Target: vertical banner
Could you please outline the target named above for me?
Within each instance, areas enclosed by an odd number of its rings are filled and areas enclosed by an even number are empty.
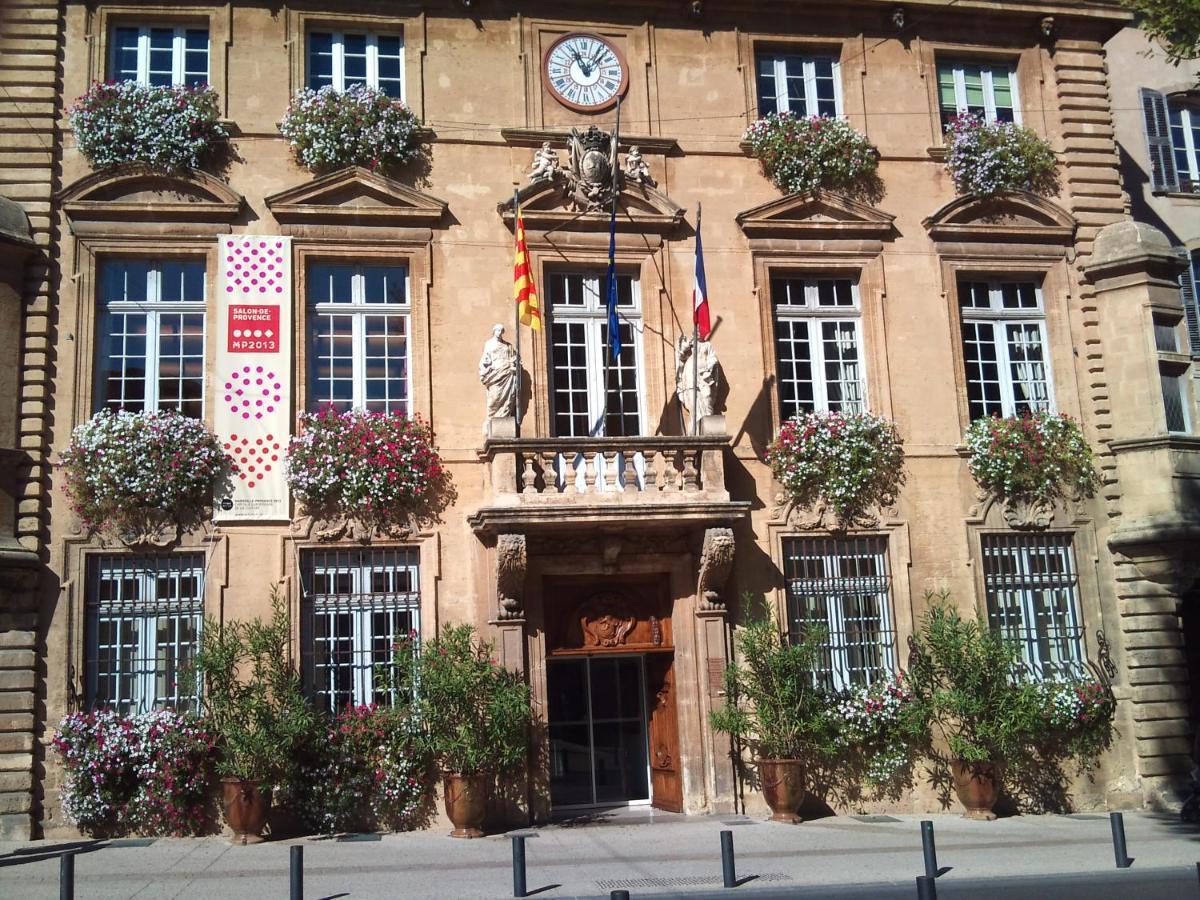
[[[216,435],[238,466],[231,493],[216,500],[215,518],[219,521],[254,520],[285,520],[289,518],[289,496],[285,479],[285,455],[291,428],[291,387],[292,291],[290,238],[285,237],[249,236],[222,236],[220,240],[214,393]]]

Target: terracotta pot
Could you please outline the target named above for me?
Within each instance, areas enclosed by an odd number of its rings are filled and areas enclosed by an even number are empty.
[[[455,838],[479,838],[485,836],[482,827],[486,812],[486,800],[485,779],[482,775],[466,776],[450,774],[444,778],[444,800],[447,814],[455,828],[449,835]]]
[[[964,818],[989,821],[998,818],[992,810],[997,801],[1000,787],[997,764],[990,762],[970,762],[955,760],[950,763],[956,793],[965,810]]]
[[[762,785],[764,798],[772,811],[771,821],[791,823],[800,823],[802,819],[798,811],[805,797],[804,780],[804,766],[801,760],[760,759],[757,763]]]
[[[227,777],[222,779],[222,795],[225,818],[234,833],[234,843],[247,844],[260,843],[263,839],[261,835],[271,803],[270,791],[262,791],[260,781]]]

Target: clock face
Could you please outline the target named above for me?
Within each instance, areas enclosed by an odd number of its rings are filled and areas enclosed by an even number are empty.
[[[628,81],[628,69],[622,56],[614,45],[600,36],[586,33],[572,33],[559,38],[547,51],[543,66],[543,77],[548,88],[558,101],[569,108],[583,112],[594,112],[609,108],[626,89]]]

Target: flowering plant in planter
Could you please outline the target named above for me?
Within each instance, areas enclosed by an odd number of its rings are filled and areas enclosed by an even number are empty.
[[[970,113],[956,117],[946,128],[949,148],[946,164],[959,194],[991,197],[1004,192],[1022,190],[1047,196],[1058,193],[1058,163],[1054,152],[1049,143],[1032,131],[1012,123],[989,122]]]
[[[433,444],[433,432],[420,417],[352,410],[342,413],[328,407],[320,412],[300,415],[301,432],[290,440],[286,473],[289,486],[309,513],[322,518],[343,518],[359,522],[369,530],[385,531],[407,525],[410,520],[434,520],[453,498],[449,476]]]
[[[156,710],[125,717],[109,709],[94,712],[69,714],[61,721],[51,744],[67,773],[60,800],[66,817],[86,833],[112,835],[131,833],[180,836],[203,833],[212,826],[209,797],[212,784],[214,738],[202,723],[174,711]]]
[[[329,86],[316,90],[306,88],[298,91],[279,125],[279,130],[292,147],[297,161],[318,174],[350,166],[361,166],[371,169],[403,164],[421,155],[416,139],[418,124],[416,117],[407,107],[380,91],[363,85],[355,85],[345,91],[337,91]]]
[[[767,450],[767,462],[794,502],[805,507],[822,498],[833,508],[843,523],[852,523],[873,504],[892,505],[905,478],[903,443],[893,422],[867,413],[803,413],[785,422],[778,437]]]
[[[1038,685],[1044,703],[1043,716],[1046,737],[1059,754],[1077,760],[1081,772],[1096,765],[1100,754],[1111,744],[1115,699],[1109,687],[1101,681],[1090,678],[1078,678],[1065,681],[1045,682]]]
[[[927,737],[928,728],[924,708],[912,692],[905,672],[901,671],[895,675],[876,682],[869,686],[861,686],[844,693],[835,701],[833,714],[838,726],[837,745],[843,759],[853,759],[867,785],[877,793],[898,796],[910,779],[913,767]]]
[[[417,725],[407,707],[387,708],[371,706],[349,706],[328,720],[314,759],[301,770],[302,793],[301,812],[307,823],[323,833],[369,830],[381,826],[396,830],[414,827],[430,812],[430,757],[417,740]]]
[[[228,138],[228,131],[221,125],[216,93],[208,86],[150,86],[131,81],[93,83],[70,111],[70,119],[78,148],[93,167],[99,168],[137,162],[161,171],[199,168],[218,143]]]
[[[166,521],[185,528],[196,525],[218,489],[236,469],[216,438],[202,423],[172,410],[135,413],[105,409],[74,430],[69,447],[62,454],[67,496],[86,529],[136,535],[156,530]]]
[[[981,487],[1006,500],[1019,498],[1048,503],[1066,495],[1093,496],[1101,481],[1094,467],[1092,451],[1076,422],[1066,415],[1039,412],[1015,417],[982,417],[971,423],[966,434],[971,474]]]
[[[742,140],[750,145],[752,155],[760,160],[764,172],[780,190],[788,194],[812,191],[821,188],[839,190],[854,195],[878,196],[877,151],[867,138],[841,119],[827,116],[798,117],[788,112],[770,114],[752,123],[745,131]]]

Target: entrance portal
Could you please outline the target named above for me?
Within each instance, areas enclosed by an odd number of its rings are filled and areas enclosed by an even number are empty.
[[[606,656],[548,659],[547,675],[550,753],[550,795],[554,807],[646,803],[650,801],[646,679],[644,656]]]

